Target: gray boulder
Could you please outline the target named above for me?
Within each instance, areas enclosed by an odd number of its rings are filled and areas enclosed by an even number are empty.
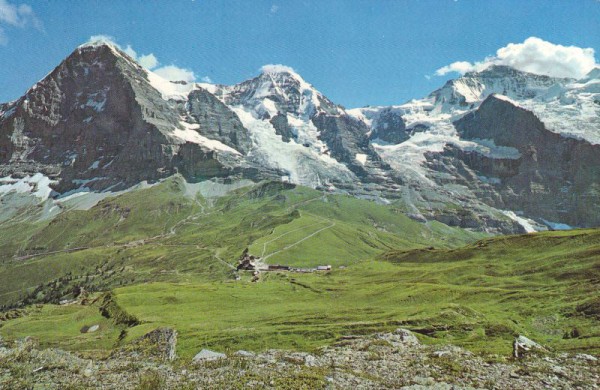
[[[240,357],[255,357],[256,355],[255,353],[243,350],[239,350],[235,352],[234,355]]]
[[[147,356],[153,356],[165,361],[171,361],[175,360],[176,356],[177,332],[176,330],[169,328],[157,328],[134,341],[132,346],[134,350]]]
[[[206,349],[202,349],[199,353],[196,354],[192,360],[193,363],[201,363],[209,361],[214,361],[224,359],[228,358],[227,357],[226,355],[222,353],[216,352]]]
[[[516,359],[522,357],[528,353],[533,352],[542,352],[547,350],[539,344],[532,340],[524,336],[520,335],[513,341],[513,354]]]
[[[97,324],[91,326],[87,329],[86,333],[93,333],[99,330],[100,326]]]
[[[415,335],[410,331],[406,329],[402,328],[398,328],[392,333],[378,334],[377,338],[385,340],[389,342],[394,346],[399,347],[405,345],[419,345],[419,341]]]
[[[393,333],[405,344],[409,344],[418,345],[419,341],[417,337],[409,330],[403,328],[399,328]]]

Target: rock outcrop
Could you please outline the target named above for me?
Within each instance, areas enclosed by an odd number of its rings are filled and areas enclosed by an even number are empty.
[[[147,333],[133,342],[124,350],[127,352],[133,352],[141,355],[145,358],[155,358],[161,361],[171,361],[175,360],[177,356],[176,352],[177,342],[177,331],[172,328],[158,328]]]
[[[574,226],[600,226],[600,145],[594,145],[585,140],[561,136],[546,129],[544,124],[531,112],[495,95],[490,95],[477,110],[456,121],[455,126],[463,139],[490,139],[497,145],[517,149],[522,157],[516,159],[486,158],[476,153],[456,155],[479,174],[500,179],[492,185],[501,199],[492,200],[490,205],[524,211],[529,216],[550,221],[558,221]]]
[[[379,139],[387,143],[394,144],[399,144],[409,139],[411,134],[409,130],[407,130],[405,122],[400,113],[390,108],[386,108],[381,111],[378,116],[376,121],[374,121],[372,128],[372,132],[370,136],[371,139]]]
[[[180,363],[173,364],[158,357],[147,356],[141,357],[135,350],[128,354],[114,355],[108,359],[94,360],[56,349],[41,350],[30,341],[0,348],[0,388],[27,388],[35,386],[46,388],[63,388],[73,386],[113,389],[135,389],[143,384],[147,388],[307,388],[446,389],[481,389],[486,388],[517,389],[533,388],[596,389],[600,373],[600,366],[596,357],[582,354],[546,354],[542,357],[530,355],[520,360],[502,356],[481,356],[452,345],[423,345],[418,343],[410,331],[402,329],[395,332],[363,336],[347,336],[315,353],[271,349],[260,353],[237,353],[227,359],[221,354],[205,350],[197,361],[188,365]]]
[[[226,359],[227,357],[225,354],[213,351],[206,349],[202,350],[196,354],[192,360],[192,362],[197,364],[205,362],[213,361],[222,359]]]
[[[250,151],[252,144],[249,132],[243,125],[238,117],[223,103],[213,95],[201,87],[190,92],[186,105],[188,113],[199,126],[197,131],[208,138],[219,141],[235,149],[244,154]]]

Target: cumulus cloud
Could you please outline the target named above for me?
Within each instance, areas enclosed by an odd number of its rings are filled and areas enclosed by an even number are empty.
[[[160,63],[155,55],[152,53],[140,55],[129,44],[124,48],[117,44],[113,37],[106,35],[93,35],[89,40],[87,44],[94,43],[108,43],[118,48],[124,52],[146,69],[151,70],[158,75],[170,81],[179,81],[194,82],[196,81],[196,77],[193,71],[188,69],[178,67],[172,64],[159,67]]]
[[[291,73],[295,73],[294,69],[288,66],[280,64],[269,64],[261,67],[260,71],[263,73],[279,73],[284,72]]]
[[[484,62],[475,63],[473,64],[469,62],[463,61],[458,61],[446,66],[441,68],[436,71],[436,75],[440,76],[444,75],[448,73],[457,73],[464,74],[471,71],[476,71],[484,69],[490,65]]]
[[[156,68],[159,64],[159,63],[155,55],[152,53],[146,55],[142,55],[138,56],[137,52],[130,46],[132,45],[128,45],[123,51],[138,62],[142,66],[150,70]]]
[[[113,45],[119,47],[119,46],[115,41],[113,37],[108,35],[98,34],[100,35],[94,35],[89,38],[88,42],[86,42],[86,45],[92,44],[96,44],[105,43]]]
[[[139,57],[138,56],[138,61],[142,66],[147,68],[149,69],[153,69],[159,65],[159,63],[157,59],[153,53],[151,53],[147,55],[143,55]]]
[[[473,63],[462,61],[452,63],[437,70],[436,75],[440,76],[454,72],[462,74],[472,71],[481,71],[492,65],[506,65],[522,71],[555,77],[581,78],[598,65],[595,59],[593,48],[583,48],[575,46],[565,46],[548,42],[536,37],[529,37],[522,43],[511,43],[502,48],[498,49],[495,56],[487,57],[482,61]]]
[[[13,28],[25,28],[32,27],[41,31],[43,30],[43,24],[36,16],[31,6],[24,4],[19,5],[10,3],[6,0],[0,0],[0,44],[5,45],[8,41],[6,34],[6,27]]]
[[[168,65],[153,70],[153,72],[167,80],[174,81],[180,81],[193,82],[197,79],[193,71],[175,66],[176,65]]]

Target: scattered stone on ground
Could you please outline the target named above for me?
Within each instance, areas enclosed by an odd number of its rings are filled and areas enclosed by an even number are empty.
[[[92,333],[98,331],[100,327],[98,327],[100,326],[96,324],[94,325],[93,325],[88,328],[86,333]]]
[[[539,344],[520,334],[513,342],[513,357],[517,358],[521,357],[530,352],[544,352],[547,350]]]
[[[112,356],[116,357],[126,356],[134,351],[136,355],[141,355],[147,358],[154,358],[160,361],[172,361],[176,359],[177,331],[170,328],[162,327],[151,331],[140,337],[120,350],[116,351]]]
[[[212,351],[207,349],[204,349],[197,353],[192,360],[195,363],[202,363],[202,362],[218,360],[222,359],[226,359],[227,357],[225,354],[217,352]]]
[[[593,355],[559,353],[527,354],[517,359],[509,356],[488,355],[481,356],[455,346],[422,345],[410,331],[401,329],[391,333],[380,333],[368,336],[344,336],[334,344],[309,353],[295,351],[269,350],[258,353],[239,351],[228,357],[223,354],[205,349],[199,352],[193,360],[181,359],[172,363],[159,354],[146,354],[146,344],[140,342],[134,343],[107,358],[94,360],[56,349],[40,350],[35,340],[28,338],[0,346],[0,388],[32,388],[57,389],[70,388],[136,389],[141,383],[148,388],[249,388],[374,389],[394,388],[406,390],[529,389],[597,389],[600,382],[600,362]],[[167,335],[176,333],[173,329],[163,328],[139,338],[151,344],[160,345]]]
[[[239,350],[234,353],[235,356],[246,357],[252,357],[256,356],[256,354],[252,352],[243,350]]]

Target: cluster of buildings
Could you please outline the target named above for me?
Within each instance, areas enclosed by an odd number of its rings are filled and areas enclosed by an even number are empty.
[[[285,265],[269,265],[261,263],[260,258],[249,254],[247,249],[245,250],[240,259],[237,268],[238,272],[240,270],[253,271],[257,272],[262,271],[286,271],[293,272],[308,273],[320,271],[329,271],[332,269],[331,265],[320,265],[316,267],[310,268],[303,268],[293,267]]]

